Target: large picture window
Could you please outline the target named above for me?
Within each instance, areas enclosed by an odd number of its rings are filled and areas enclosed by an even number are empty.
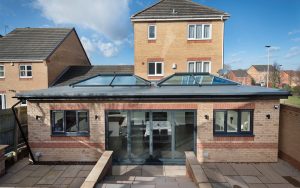
[[[252,135],[253,133],[253,110],[214,110],[214,134],[217,135],[244,135],[244,134],[248,135]]]
[[[74,136],[78,135],[81,136],[85,136],[89,135],[89,128],[88,111],[81,111],[68,110],[64,111],[52,111],[51,113],[52,131],[52,135],[59,135]]]
[[[189,24],[188,27],[188,39],[191,40],[206,40],[211,39],[211,24]]]

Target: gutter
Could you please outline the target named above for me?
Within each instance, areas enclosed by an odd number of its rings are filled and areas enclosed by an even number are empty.
[[[174,17],[158,18],[153,17],[151,18],[144,17],[136,18],[131,18],[132,23],[133,22],[137,22],[154,21],[182,21],[199,20],[226,20],[230,17],[229,16],[223,15],[220,16],[210,17],[195,18],[197,17]]]
[[[30,147],[25,135],[25,134],[22,129],[21,124],[17,116],[15,109],[16,106],[21,103],[21,101],[20,99],[17,103],[12,106],[12,110],[16,121],[18,126],[21,133],[21,135],[24,140],[28,150],[31,158],[33,162],[33,164],[36,163],[36,162]]]

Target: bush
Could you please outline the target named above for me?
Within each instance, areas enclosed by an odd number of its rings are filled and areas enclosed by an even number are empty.
[[[284,90],[288,91],[292,91],[291,85],[290,87],[288,84],[284,84],[282,88]]]
[[[300,96],[300,86],[297,86],[293,87],[292,94],[293,92],[293,96],[294,95]]]

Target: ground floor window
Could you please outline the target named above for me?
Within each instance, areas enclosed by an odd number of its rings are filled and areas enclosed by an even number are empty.
[[[6,98],[4,94],[0,94],[0,109],[6,109]]]
[[[58,135],[75,136],[79,135],[80,136],[84,136],[89,135],[89,128],[88,111],[84,111],[66,110],[57,110],[51,112],[52,131],[52,135]]]
[[[217,135],[236,135],[241,134],[241,135],[245,134],[252,135],[253,133],[253,110],[214,110],[214,134]]]
[[[195,112],[193,111],[176,110],[158,111],[136,111],[106,111],[106,149],[114,151],[113,157],[115,162],[132,163],[177,163],[184,162],[184,151],[195,151]]]

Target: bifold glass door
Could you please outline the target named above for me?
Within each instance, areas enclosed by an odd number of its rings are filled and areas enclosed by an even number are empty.
[[[133,110],[131,111],[106,111],[106,149],[115,151],[114,152],[113,158],[115,162],[134,164],[157,163],[180,163],[184,162],[184,151],[195,151],[195,121],[196,111],[179,110],[174,110],[162,111],[158,110],[146,111],[137,111]]]

